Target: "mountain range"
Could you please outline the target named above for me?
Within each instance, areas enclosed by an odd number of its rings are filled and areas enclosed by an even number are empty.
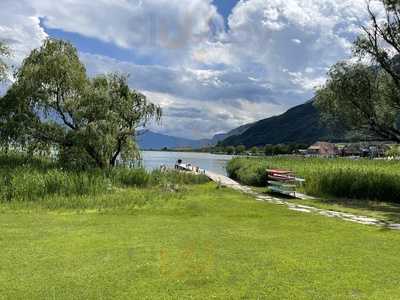
[[[189,148],[196,149],[201,148],[207,145],[209,140],[196,140],[183,138],[157,133],[148,130],[139,132],[137,139],[140,149],[147,150],[160,150],[164,148],[172,149],[181,148]]]
[[[222,145],[227,146],[231,146],[243,145],[247,147],[260,146],[268,144],[288,144],[292,143],[307,144],[311,144],[320,140],[327,140],[334,141],[343,140],[345,136],[345,131],[333,133],[326,126],[322,125],[319,112],[315,107],[312,100],[292,108],[280,115],[261,120],[253,124],[246,131],[241,134],[228,137],[222,141]]]
[[[267,144],[287,144],[292,143],[311,144],[319,140],[342,140],[345,132],[333,135],[327,127],[321,124],[319,112],[314,106],[312,100],[292,108],[280,115],[264,119],[254,123],[244,125],[234,129],[227,133],[223,134],[218,134],[210,139],[195,140],[175,137],[147,131],[142,132],[138,138],[138,142],[141,149],[151,149],[158,150],[166,147],[170,149],[177,148],[190,148],[195,149],[207,146],[213,146],[219,143],[225,146],[232,146],[243,145],[249,148],[255,146],[263,146]]]

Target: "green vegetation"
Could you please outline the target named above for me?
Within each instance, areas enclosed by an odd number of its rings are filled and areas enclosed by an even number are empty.
[[[2,252],[0,259],[0,295],[7,299],[63,299],[80,298],[91,299],[112,298],[127,299],[138,298],[161,299],[165,298],[218,299],[260,298],[325,299],[335,295],[335,299],[389,299],[400,293],[396,279],[400,275],[399,266],[400,235],[396,232],[290,211],[283,207],[255,201],[252,197],[209,183],[206,177],[177,172],[147,172],[142,169],[115,168],[106,170],[95,169],[83,171],[61,168],[59,162],[18,153],[0,154],[0,245]],[[253,159],[234,159],[233,163],[257,161]]]
[[[208,150],[213,153],[225,153],[231,155],[250,154],[254,156],[265,155],[269,156],[272,155],[288,154],[292,154],[296,152],[301,149],[306,149],[310,146],[306,144],[300,144],[292,143],[290,144],[267,145],[258,147],[254,146],[250,148],[246,148],[245,146],[241,145],[236,147],[230,146],[225,147],[220,144],[214,147],[206,150]]]
[[[0,41],[0,82],[5,79],[6,74],[7,70],[7,66],[5,62],[2,60],[2,56],[3,57],[9,56],[10,53],[8,48],[4,43]]]
[[[23,148],[32,153],[42,150],[57,150],[59,162],[65,162],[69,165],[73,164],[82,168],[93,167],[104,169],[116,166],[118,157],[127,161],[138,158],[138,151],[134,138],[137,128],[142,128],[152,119],[159,120],[161,116],[161,107],[148,102],[145,95],[131,89],[128,84],[127,76],[117,74],[101,75],[94,78],[89,78],[84,67],[79,58],[77,50],[69,43],[61,40],[47,39],[41,47],[32,51],[30,55],[24,60],[16,75],[16,80],[5,96],[0,99],[0,144],[6,149],[13,147]]]
[[[287,169],[295,171],[298,176],[306,179],[306,183],[303,188],[306,193],[313,196],[368,200],[392,202],[400,203],[400,162],[386,161],[359,160],[355,161],[346,159],[325,159],[294,157],[272,157],[263,159],[239,158],[230,161],[227,168],[228,174],[233,178],[247,185],[260,186],[266,186],[266,174],[265,170],[268,168],[276,168]]]
[[[354,215],[365,216],[373,218],[389,223],[400,223],[400,203],[365,200],[344,199],[326,198],[319,198],[317,199],[298,199],[288,200],[298,204],[306,205],[322,209],[335,211],[354,214]]]
[[[129,187],[157,187],[164,188],[165,191],[183,188],[183,185],[194,183],[204,183],[209,181],[205,176],[198,176],[185,173],[152,171],[150,174],[143,169],[116,168],[104,171],[96,169],[88,171],[79,171],[63,169],[56,163],[43,159],[34,158],[21,154],[0,154],[0,200],[4,202],[25,201],[38,201],[53,202],[55,198],[60,196],[67,207],[74,201],[72,197],[90,196],[107,194],[111,194],[119,189]]]
[[[264,154],[268,156],[273,155],[291,154],[295,153],[299,150],[303,150],[308,148],[310,146],[306,144],[290,144],[286,145],[282,144],[284,145],[266,145],[263,149]]]
[[[235,153],[237,154],[241,154],[245,153],[246,149],[247,148],[243,145],[238,145],[235,149]]]
[[[76,206],[52,209],[52,202],[6,203],[0,205],[0,244],[2,251],[0,258],[0,295],[6,299],[69,299],[73,298],[96,299],[207,299],[211,298],[222,299],[390,299],[399,294],[400,235],[396,232],[291,211],[279,206],[257,202],[250,197],[228,189],[217,189],[214,184],[188,186],[185,190],[160,193],[155,189],[127,188],[109,195],[69,198]],[[80,203],[86,203],[88,209],[82,211]]]
[[[233,146],[229,146],[225,149],[221,151],[228,153],[227,154],[231,155],[235,154],[235,147]]]
[[[400,145],[393,145],[386,151],[385,156],[390,157],[400,157]]]

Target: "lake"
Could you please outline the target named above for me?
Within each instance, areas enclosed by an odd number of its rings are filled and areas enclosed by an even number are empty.
[[[220,155],[205,153],[181,152],[153,151],[143,151],[142,154],[144,167],[149,170],[158,169],[161,165],[165,165],[169,167],[173,168],[177,160],[180,159],[185,163],[190,163],[195,166],[208,170],[221,175],[226,175],[226,170],[225,168],[229,160],[233,158],[233,156],[227,155]]]

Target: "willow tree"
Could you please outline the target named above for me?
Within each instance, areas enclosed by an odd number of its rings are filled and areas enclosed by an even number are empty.
[[[372,9],[369,0],[366,8],[370,17],[369,26],[362,26],[362,33],[354,43],[354,53],[359,62],[355,63],[347,62],[341,62],[332,67],[327,83],[317,91],[316,104],[322,114],[322,118],[335,126],[338,124],[352,130],[361,131],[388,140],[400,142],[400,124],[399,120],[400,112],[400,0],[380,0],[382,7],[379,15]],[[365,64],[360,61],[368,61],[371,63]]]
[[[0,81],[4,80],[4,79],[6,76],[7,69],[7,65],[2,58],[9,56],[10,53],[8,48],[4,43],[0,41]]]
[[[16,128],[12,122],[8,122],[10,114],[10,108],[8,105],[4,105],[4,101],[2,101],[0,96],[0,147],[6,151],[8,151],[9,145],[11,138],[11,132],[16,132]],[[8,67],[4,59],[6,57],[10,55],[9,49],[4,43],[0,41],[0,84],[6,79],[7,75]],[[10,103],[11,105],[14,103]],[[14,128],[11,130],[9,129]]]
[[[144,95],[132,89],[128,86],[127,76],[116,74],[102,75],[89,80],[84,66],[79,59],[77,51],[70,43],[61,40],[47,39],[42,47],[33,51],[24,61],[16,76],[16,81],[3,99],[3,104],[14,108],[10,113],[14,118],[18,116],[23,119],[23,136],[27,138],[30,143],[44,143],[57,146],[60,155],[65,161],[92,164],[100,168],[106,168],[115,166],[117,157],[121,155],[127,158],[134,158],[137,154],[134,139],[136,129],[144,126],[152,119],[160,120],[161,112],[160,107],[148,102]]]

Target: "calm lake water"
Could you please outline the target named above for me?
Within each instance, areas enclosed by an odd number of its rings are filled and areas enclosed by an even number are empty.
[[[226,175],[226,168],[227,162],[234,156],[226,155],[218,155],[206,153],[177,152],[152,151],[143,151],[142,154],[144,166],[146,169],[151,170],[159,168],[162,164],[173,168],[177,160],[180,159],[185,163],[190,163],[195,166],[208,170],[221,175]]]

